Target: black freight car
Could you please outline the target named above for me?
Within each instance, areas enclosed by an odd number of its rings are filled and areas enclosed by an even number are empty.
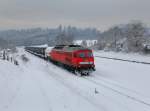
[[[25,50],[33,54],[43,58],[45,57],[45,51],[47,47],[40,47],[32,46],[28,46],[30,47],[25,47]]]

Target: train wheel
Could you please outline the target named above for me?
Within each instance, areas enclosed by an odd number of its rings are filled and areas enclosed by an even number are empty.
[[[76,70],[74,71],[75,75],[76,75],[80,77],[82,76],[81,72],[80,72]]]
[[[84,71],[80,73],[85,76],[89,76],[90,74],[91,73],[87,70]]]
[[[86,76],[89,76],[90,75],[88,71],[86,74]]]
[[[83,75],[81,73],[77,73],[77,76],[81,77]]]

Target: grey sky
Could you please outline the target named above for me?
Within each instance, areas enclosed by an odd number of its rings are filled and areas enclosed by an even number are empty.
[[[101,30],[104,30],[114,25],[126,23],[132,20],[140,20],[149,25],[150,25],[150,21],[149,20],[150,16],[149,12],[150,8],[150,0],[0,0],[0,29],[22,28],[41,27],[56,27],[60,24],[65,25],[72,25],[80,27],[95,27]]]

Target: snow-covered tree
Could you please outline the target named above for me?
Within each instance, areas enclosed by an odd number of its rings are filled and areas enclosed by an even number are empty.
[[[147,40],[145,36],[146,36],[146,32],[147,28],[145,26],[142,22],[137,21],[135,22],[135,21],[128,24],[118,25],[113,27],[108,30],[104,31],[100,36],[98,42],[98,46],[99,44],[100,49],[106,48],[110,50],[117,51],[127,51],[138,52],[143,50],[143,45]],[[105,46],[104,44],[105,42]]]
[[[0,47],[1,49],[9,47],[8,46],[8,42],[6,40],[0,39]]]
[[[73,35],[69,34],[67,34],[64,32],[62,33],[57,36],[56,36],[55,40],[55,44],[58,45],[68,45],[73,44],[73,39],[74,39]]]
[[[81,44],[82,46],[87,47],[87,41],[85,40],[83,40]]]
[[[145,39],[144,35],[146,31],[146,28],[143,23],[139,22],[135,22],[128,24],[126,30],[125,36],[127,37],[128,49],[129,51],[133,51],[137,52],[138,51],[142,51],[143,47],[143,42],[144,44]]]

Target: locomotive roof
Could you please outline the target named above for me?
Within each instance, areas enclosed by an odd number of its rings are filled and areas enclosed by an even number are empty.
[[[64,47],[64,50],[67,51],[71,51],[82,50],[86,50],[88,48],[80,47]]]
[[[71,52],[70,51],[82,50],[86,50],[88,49],[79,45],[58,45],[53,48],[55,49],[67,51]]]

